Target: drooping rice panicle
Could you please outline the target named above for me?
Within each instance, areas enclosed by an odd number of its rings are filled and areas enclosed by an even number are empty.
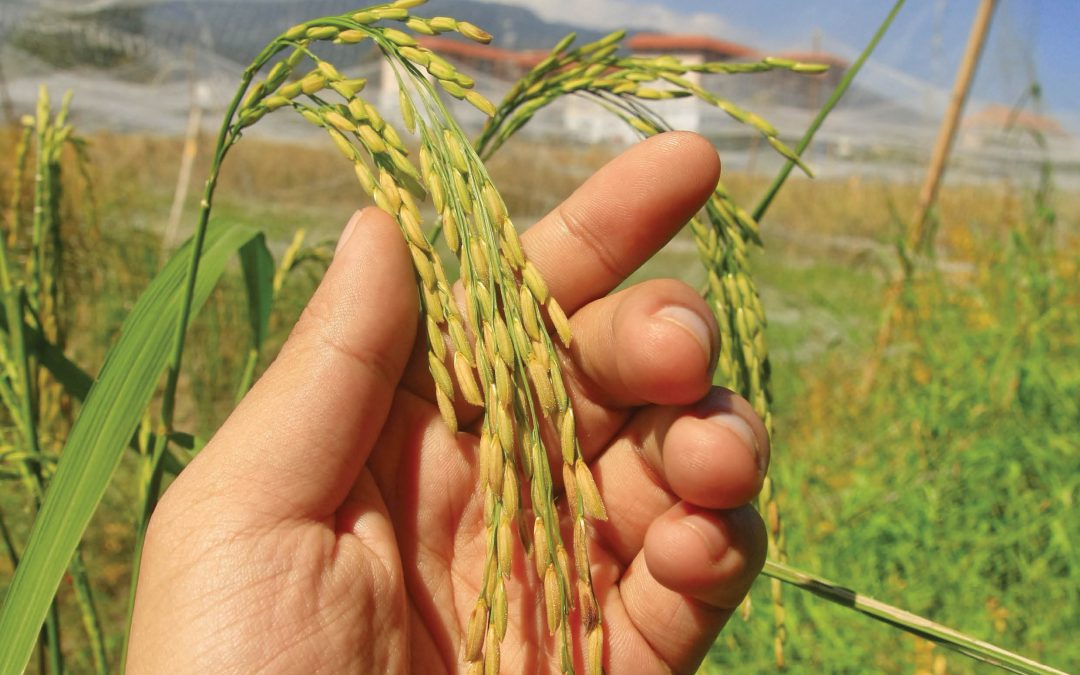
[[[270,68],[267,77],[251,87],[237,113],[237,130],[255,123],[270,111],[289,108],[326,131],[374,201],[397,220],[414,262],[429,342],[428,358],[438,407],[451,431],[457,432],[460,405],[483,407],[477,462],[487,546],[481,591],[461,656],[471,670],[487,672],[499,669],[499,644],[507,631],[506,581],[516,549],[531,550],[542,576],[549,623],[564,671],[572,671],[574,647],[567,621],[582,588],[593,593],[588,560],[576,560],[577,581],[571,576],[569,556],[562,542],[549,455],[563,458],[562,474],[570,483],[568,508],[583,532],[586,516],[606,519],[606,511],[580,451],[555,341],[567,346],[571,339],[568,320],[536,269],[528,262],[504,203],[473,147],[440,101],[438,89],[491,115],[496,108],[472,89],[474,81],[412,37],[454,31],[484,44],[491,36],[472,24],[443,17],[424,19],[408,12],[417,2],[396,3],[299,24],[278,38],[276,51],[292,51]],[[389,61],[400,88],[399,100],[407,130],[419,139],[418,167],[398,132],[363,95],[364,80],[348,77],[309,48],[316,40],[351,44],[371,40]],[[459,264],[465,307],[456,304],[441,258],[431,244],[434,233],[442,233]],[[518,544],[515,533],[529,530],[520,526],[522,490],[529,490],[536,541]],[[425,227],[415,201],[430,195],[438,219],[435,227]],[[545,446],[543,428],[561,429],[562,447],[555,453]],[[599,611],[589,619],[592,642],[602,641]],[[579,546],[576,554],[587,556],[587,547]],[[573,491],[573,484],[584,484],[584,491]],[[591,594],[590,607],[600,606]]]
[[[805,73],[821,73],[828,67],[773,57],[750,63],[714,63],[688,64],[673,56],[644,57],[619,55],[618,46],[625,34],[621,30],[570,51],[573,35],[562,41],[508,93],[475,142],[481,156],[488,157],[540,110],[564,95],[575,94],[587,98],[617,116],[645,138],[669,129],[667,123],[643,102],[689,97],[694,97],[727,113],[730,117],[757,130],[777,152],[810,173],[794,153],[779,139],[778,131],[764,119],[707,90],[684,76],[688,73],[746,73],[782,69]],[[770,388],[770,367],[764,332],[766,318],[755,283],[749,272],[748,244],[761,245],[759,227],[752,217],[732,200],[720,182],[701,215],[692,218],[689,224],[708,276],[703,293],[717,319],[722,338],[717,367],[718,381],[746,397],[763,420],[771,437],[773,431]],[[758,502],[767,524],[770,550],[779,561],[787,560],[774,480],[767,476]],[[771,583],[775,633],[774,651],[777,663],[784,664],[783,649],[787,634],[786,615],[779,580]],[[564,428],[562,447],[567,450],[569,442]],[[553,323],[559,323],[555,313],[550,313]]]

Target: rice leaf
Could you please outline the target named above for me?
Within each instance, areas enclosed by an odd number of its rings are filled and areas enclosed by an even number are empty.
[[[181,295],[192,250],[190,241],[182,247],[146,289],[124,323],[119,340],[109,352],[99,377],[92,387],[69,436],[0,613],[0,674],[21,673],[30,659],[41,626],[60,581],[125,449],[156,389],[160,377],[167,364],[176,318],[181,309]],[[233,254],[260,234],[253,228],[238,226],[213,227],[207,234],[194,296],[193,310],[202,306]]]
[[[273,258],[267,247],[265,236],[260,233],[243,246],[239,253],[247,294],[253,348],[259,351],[267,335],[274,293],[273,284],[275,269]]]

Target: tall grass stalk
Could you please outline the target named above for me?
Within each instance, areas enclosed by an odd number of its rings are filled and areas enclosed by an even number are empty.
[[[841,606],[849,608],[873,619],[947,647],[975,660],[1013,672],[1031,675],[1065,675],[1062,671],[1016,654],[992,644],[972,637],[904,610],[876,600],[850,589],[806,572],[770,560],[766,562],[763,573],[781,581],[811,593]]]

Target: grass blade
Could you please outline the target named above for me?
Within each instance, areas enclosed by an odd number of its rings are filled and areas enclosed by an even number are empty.
[[[809,145],[817,131],[845,93],[863,65],[884,35],[895,17],[904,4],[905,0],[897,0],[892,9],[857,59],[848,69],[829,98],[813,120],[794,150],[795,157],[800,157]],[[752,214],[753,220],[759,223],[773,200],[797,163],[793,160],[789,160],[774,179]]]
[[[192,249],[190,241],[175,255],[145,291],[123,325],[120,338],[107,357],[100,376],[94,384],[71,431],[19,565],[15,573],[0,614],[0,675],[21,673],[30,659],[38,632],[71,557],[110,480],[114,470],[155,391],[162,372],[167,365],[175,321],[181,310],[183,289]],[[253,228],[234,226],[210,229],[203,249],[202,262],[195,288],[192,310],[202,306],[233,253],[259,234]]]
[[[250,325],[252,332],[252,344],[255,350],[260,350],[267,335],[274,292],[273,285],[275,270],[273,258],[267,247],[265,237],[260,234],[251,240],[240,249],[240,256],[247,295]]]

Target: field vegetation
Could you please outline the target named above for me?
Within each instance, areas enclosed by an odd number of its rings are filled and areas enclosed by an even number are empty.
[[[768,335],[773,360],[778,454],[774,464],[790,559],[828,579],[1064,669],[1080,664],[1074,634],[1080,623],[1080,519],[1076,518],[1080,477],[1075,431],[1080,418],[1080,284],[1080,210],[1077,197],[1034,184],[948,185],[941,196],[934,260],[914,273],[902,296],[901,320],[872,388],[864,395],[859,386],[882,315],[885,288],[900,268],[898,215],[912,211],[915,187],[854,179],[841,181],[793,180],[779,195],[763,233],[767,252],[752,259],[770,321]],[[157,269],[181,146],[176,140],[103,134],[88,138],[90,192],[71,163],[64,206],[71,254],[62,276],[71,296],[68,336],[72,359],[96,373],[122,319]],[[247,221],[269,233],[270,249],[280,256],[299,229],[328,252],[342,222],[367,198],[340,172],[340,159],[327,148],[308,149],[251,141],[238,147],[223,178],[217,217]],[[971,661],[798,591],[787,591],[788,662],[797,670],[915,672],[969,672]],[[231,410],[250,341],[239,269],[229,272],[193,326],[192,349],[181,387],[177,426],[205,439]],[[138,464],[133,453],[125,459],[83,543],[111,663],[118,660],[126,609]],[[513,213],[538,215],[558,202],[614,151],[519,142],[502,149],[491,162],[492,175]],[[748,621],[735,620],[713,650],[711,664],[744,673],[770,669],[772,612],[765,592],[757,594]],[[273,354],[317,280],[323,264],[316,255],[288,279],[274,309],[266,354]],[[60,595],[68,668],[78,673],[94,667],[69,581]],[[676,239],[639,276],[676,276],[696,267],[696,250],[687,234]],[[27,538],[30,506],[20,490],[0,490],[0,510],[16,548]],[[737,174],[724,177],[737,202],[746,203],[765,188],[765,178]],[[13,166],[0,164],[0,187],[7,195]],[[10,578],[10,559],[0,556],[0,579]],[[15,135],[7,134],[0,155],[9,159]]]

